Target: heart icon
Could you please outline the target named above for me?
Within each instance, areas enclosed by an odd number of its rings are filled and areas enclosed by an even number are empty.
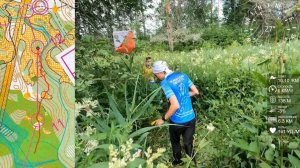
[[[271,133],[275,133],[276,129],[277,128],[271,128],[269,129]]]

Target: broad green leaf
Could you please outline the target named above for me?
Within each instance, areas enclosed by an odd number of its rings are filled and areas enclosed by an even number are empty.
[[[104,132],[109,129],[110,129],[110,128],[104,120],[100,118],[96,117],[93,118],[95,118],[98,125],[102,127],[104,131],[101,132]]]
[[[134,161],[130,162],[127,166],[127,168],[135,168],[139,167],[140,164],[143,168],[143,166],[146,162],[147,161],[141,158],[136,158]]]
[[[300,166],[300,160],[294,156],[289,154],[288,153],[288,158],[289,160],[293,165],[294,166],[297,168],[299,168]]]
[[[135,143],[131,145],[131,148],[135,149],[140,148],[141,148],[141,145],[136,143]]]
[[[145,113],[151,104],[151,103],[156,96],[160,90],[160,88],[156,89],[156,90],[152,92],[150,97],[144,105],[140,108],[138,108],[138,112],[135,114],[134,115],[131,121],[132,122],[136,121],[139,117]]]
[[[272,167],[267,164],[268,163],[263,162],[259,164],[260,168],[270,168]]]
[[[237,141],[232,143],[234,145],[240,148],[245,150],[249,150],[248,146],[248,142],[243,139],[238,139]]]
[[[140,135],[153,129],[159,127],[157,126],[154,126],[150,127],[145,127],[138,130],[129,135],[129,138],[133,138]]]
[[[124,79],[128,78],[128,74],[123,74],[120,78],[120,79]]]
[[[288,148],[293,149],[297,149],[299,145],[298,142],[290,142],[288,146]]]
[[[252,133],[255,133],[253,134],[257,133],[257,131],[256,127],[253,126],[253,125],[246,123],[242,123],[241,125],[246,129]]]
[[[105,50],[101,49],[99,50],[98,50],[96,54],[102,56],[106,57],[107,56],[110,54]]]
[[[259,66],[264,64],[269,63],[271,62],[271,58],[269,58],[257,64]]]
[[[149,132],[144,133],[138,140],[137,143],[139,144],[148,136]]]
[[[97,133],[99,134],[95,134],[91,136],[90,137],[91,140],[96,140],[100,141],[106,139],[107,138],[107,134],[105,133]]]
[[[129,135],[129,138],[132,138],[138,136],[147,132],[155,128],[161,127],[164,126],[177,125],[175,124],[164,124],[160,126],[156,126],[146,127],[142,128],[134,132]]]
[[[252,74],[253,78],[260,82],[265,86],[268,86],[268,82],[269,83],[266,77],[261,74],[257,72],[253,72]]]
[[[109,162],[100,162],[102,163],[97,163],[90,166],[87,168],[107,168],[109,166]]]
[[[269,148],[269,149],[265,151],[265,156],[266,160],[272,162],[274,158],[274,153],[273,149]]]
[[[115,149],[116,147],[116,145],[112,144],[103,144],[101,145],[100,145],[96,148],[99,149],[103,149],[108,151],[109,150],[109,146],[112,145]]]
[[[254,156],[255,155],[251,152],[249,152],[248,151],[247,156],[248,159]]]
[[[116,117],[117,121],[121,124],[124,124],[125,122],[125,120],[120,111],[118,110],[117,105],[117,104],[113,98],[112,95],[108,94],[109,102],[109,103],[111,110],[112,114]]]
[[[102,132],[106,132],[109,128],[110,129],[108,125],[102,121],[98,120],[100,121],[96,120],[97,122],[97,123],[91,119],[85,116],[82,116],[83,119],[89,123],[90,123],[98,130]]]
[[[255,155],[259,155],[260,151],[257,141],[254,141],[250,143],[249,146],[249,151],[253,152]]]
[[[300,160],[300,151],[298,150],[294,150],[294,151]]]
[[[241,115],[241,117],[242,117],[253,123],[256,123],[256,120],[251,117],[250,117],[246,115]]]
[[[209,141],[207,141],[204,137],[199,143],[197,149],[199,150],[206,146],[211,142]]]

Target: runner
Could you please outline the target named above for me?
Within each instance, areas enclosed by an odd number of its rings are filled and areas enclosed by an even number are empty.
[[[199,91],[193,83],[186,74],[179,72],[172,72],[168,67],[166,61],[158,61],[153,64],[152,70],[155,75],[161,82],[160,84],[164,92],[166,97],[170,103],[168,111],[163,115],[161,119],[156,119],[156,125],[161,125],[166,121],[170,119],[170,123],[176,124],[178,125],[172,125],[169,127],[170,139],[172,147],[174,160],[171,164],[176,165],[182,163],[181,157],[182,158],[180,142],[180,137],[182,134],[186,154],[193,158],[193,136],[195,132],[195,128],[196,116],[194,111],[192,105],[191,97],[199,94]]]

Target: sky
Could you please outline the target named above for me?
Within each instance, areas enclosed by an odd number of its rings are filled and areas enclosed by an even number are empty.
[[[159,18],[155,17],[156,15],[155,10],[158,6],[158,4],[162,1],[160,0],[153,0],[153,4],[154,8],[150,8],[145,11],[145,15],[149,15],[152,16],[152,20],[151,18],[147,18],[145,24],[146,22],[146,29],[152,33],[156,33],[155,32],[162,24]],[[214,8],[215,9],[219,12],[218,13],[219,20],[222,20],[224,18],[223,11],[223,0],[213,0]]]

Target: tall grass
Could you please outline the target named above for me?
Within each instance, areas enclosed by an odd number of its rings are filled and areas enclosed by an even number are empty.
[[[160,89],[151,93],[147,91],[147,81],[139,79],[142,74],[142,67],[147,56],[151,56],[153,60],[166,60],[172,70],[179,71],[186,73],[200,90],[202,97],[193,98],[193,105],[197,114],[197,127],[194,144],[197,156],[198,165],[205,167],[285,167],[299,166],[300,154],[299,147],[300,139],[294,136],[287,136],[284,140],[270,133],[266,124],[266,119],[268,108],[267,103],[268,97],[266,88],[268,84],[268,75],[280,71],[278,57],[284,57],[286,61],[284,66],[285,72],[296,75],[300,75],[300,41],[296,40],[288,43],[268,43],[257,46],[248,44],[242,45],[235,43],[225,49],[219,48],[202,48],[193,50],[189,52],[172,52],[161,50],[135,51],[128,60],[122,55],[109,53],[102,50],[98,51],[99,46],[96,41],[93,46],[86,45],[77,52],[79,61],[78,68],[82,67],[82,71],[79,71],[78,97],[77,101],[82,102],[82,98],[87,97],[100,102],[92,110],[94,115],[88,116],[83,113],[87,109],[81,109],[81,113],[78,119],[78,129],[84,134],[88,136],[77,137],[78,165],[83,167],[93,163],[110,162],[109,145],[113,145],[118,149],[130,138],[134,138],[134,143],[145,152],[147,147],[151,145],[154,149],[162,147],[167,149],[163,155],[154,164],[163,163],[169,165],[172,158],[167,127],[155,129],[146,122],[156,117],[157,113],[153,113],[162,105],[152,101]],[[88,155],[83,150],[88,146],[95,146]],[[186,156],[184,160],[187,166],[191,164],[191,159]],[[166,108],[162,108],[162,112],[166,112]],[[88,140],[97,140],[94,143]],[[146,165],[145,159],[142,164]],[[212,125],[215,129],[211,129]]]

